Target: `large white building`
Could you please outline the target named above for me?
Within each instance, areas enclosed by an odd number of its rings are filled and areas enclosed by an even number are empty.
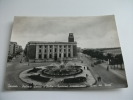
[[[67,59],[72,58],[77,56],[77,42],[74,42],[74,38],[73,33],[70,33],[68,38],[68,42],[46,42],[32,41],[28,42],[25,49],[25,53],[27,57],[30,61],[40,61],[53,60],[51,61],[55,60],[59,60],[62,57],[67,60]]]

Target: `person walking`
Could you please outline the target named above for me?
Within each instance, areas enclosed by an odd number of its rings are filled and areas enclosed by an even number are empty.
[[[107,66],[107,71],[109,71],[109,66]]]
[[[101,80],[101,77],[99,77],[101,76],[97,77],[98,82],[102,81]]]

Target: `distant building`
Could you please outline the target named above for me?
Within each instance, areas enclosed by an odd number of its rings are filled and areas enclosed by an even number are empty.
[[[17,52],[19,53],[23,51],[23,50],[22,46],[18,45]]]
[[[77,47],[77,52],[82,52],[83,51],[81,47]]]
[[[17,42],[10,42],[9,47],[8,56],[14,56],[18,53],[22,51],[22,46],[18,45]]]
[[[9,46],[9,50],[8,55],[15,55],[17,51],[17,42],[10,42]]]
[[[29,61],[38,61],[53,60],[51,61],[55,60],[59,60],[62,57],[67,60],[67,59],[72,58],[77,56],[77,42],[74,42],[74,38],[73,33],[70,33],[68,38],[68,42],[46,42],[32,41],[28,42],[25,48],[25,51],[24,51]]]

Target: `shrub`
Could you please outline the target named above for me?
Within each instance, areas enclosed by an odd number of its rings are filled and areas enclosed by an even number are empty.
[[[64,79],[64,81],[62,82],[67,83],[78,83],[86,81],[86,78],[84,77],[78,77],[74,78],[70,78]]]
[[[35,73],[40,70],[42,69],[40,68],[35,68],[34,66],[34,68],[28,71],[27,73]]]
[[[43,82],[47,82],[51,79],[50,78],[39,76],[41,75],[29,75],[31,76],[27,76],[30,78],[37,81]]]

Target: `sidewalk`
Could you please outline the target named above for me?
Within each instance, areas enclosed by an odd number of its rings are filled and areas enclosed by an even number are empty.
[[[109,68],[109,71],[116,75],[120,78],[126,80],[126,76],[125,71],[126,70],[114,69]],[[106,62],[101,64],[100,64],[103,68],[107,69],[108,64]]]

